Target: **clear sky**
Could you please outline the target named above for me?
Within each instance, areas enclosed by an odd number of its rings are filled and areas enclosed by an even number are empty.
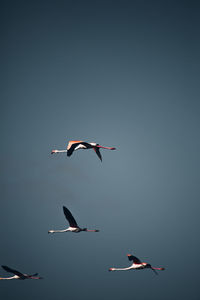
[[[199,287],[199,203],[200,187],[199,157],[200,149],[199,134],[200,122],[199,118],[200,106],[199,100],[200,6],[198,1],[151,1],[147,0],[119,1],[71,0],[15,1],[1,1],[0,17],[1,23],[1,167],[0,182],[1,186],[0,233],[1,238],[0,253],[0,265],[6,265],[26,273],[38,273],[45,278],[40,281],[0,281],[0,299],[57,300],[103,300],[145,300],[197,300]],[[66,155],[50,155],[51,149],[65,149],[68,141],[77,139],[98,143],[102,145],[116,147],[116,151],[102,150],[103,162],[101,162],[92,150],[75,152],[69,159]],[[69,208],[81,226],[100,229],[100,233],[90,233],[47,235],[48,229],[61,229],[68,226],[62,211],[63,204]],[[167,267],[158,277],[150,270],[108,273],[108,267],[125,267],[131,264],[125,255],[131,253],[154,266]],[[1,269],[0,276],[10,275]]]

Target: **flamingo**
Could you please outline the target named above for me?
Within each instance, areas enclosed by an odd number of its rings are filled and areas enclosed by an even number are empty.
[[[66,150],[53,150],[52,149],[51,154],[60,153],[67,153],[67,156],[71,156],[74,151],[80,149],[93,149],[96,153],[100,160],[102,161],[102,157],[100,152],[100,148],[112,150],[113,150],[117,149],[113,147],[105,147],[98,145],[100,144],[94,143],[90,143],[82,141],[69,141],[68,145]]]
[[[41,277],[37,277],[38,273],[36,273],[32,275],[24,274],[20,272],[10,268],[7,266],[2,265],[2,268],[6,271],[14,274],[14,276],[5,278],[0,277],[0,280],[5,280],[18,279],[22,280],[27,279],[44,279]]]
[[[127,254],[129,260],[133,262],[131,266],[126,268],[109,268],[109,271],[123,271],[135,269],[135,270],[148,268],[152,269],[155,273],[157,275],[159,274],[155,271],[158,270],[165,270],[165,268],[157,268],[153,267],[148,263],[142,262],[136,257],[130,254]]]
[[[63,207],[64,214],[69,223],[70,227],[66,228],[68,229],[60,230],[49,230],[48,233],[56,233],[69,232],[73,232],[77,233],[82,231],[93,232],[99,232],[99,230],[88,230],[87,228],[83,228],[83,229],[78,226],[76,221],[69,210],[64,206]]]

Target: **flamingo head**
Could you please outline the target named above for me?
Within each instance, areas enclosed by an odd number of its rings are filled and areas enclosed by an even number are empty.
[[[51,154],[57,153],[59,151],[57,150],[53,150],[52,149]]]
[[[108,269],[109,273],[110,271],[114,271],[116,269],[112,268],[110,268]]]

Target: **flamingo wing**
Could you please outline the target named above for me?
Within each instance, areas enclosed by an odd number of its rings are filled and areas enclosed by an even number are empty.
[[[69,223],[71,227],[78,227],[76,220],[74,218],[69,210],[64,206],[63,205],[63,209],[65,216]]]
[[[155,268],[152,267],[151,264],[147,264],[146,267],[146,268],[150,268],[156,275],[158,275],[157,270],[156,272]]]
[[[90,144],[86,142],[80,141],[71,141],[68,143],[67,150],[67,156],[71,156],[74,151],[75,150],[82,149],[91,148]]]
[[[102,158],[99,148],[95,147],[93,148],[100,160],[102,161]]]
[[[158,275],[158,274],[155,269],[154,270],[151,266],[152,271],[157,275]]]
[[[7,266],[2,265],[2,268],[6,271],[14,274],[20,277],[21,278],[26,278],[26,276],[23,276],[25,275],[20,272],[16,270],[12,269]]]
[[[67,149],[67,156],[71,156],[74,151],[76,147],[76,146],[80,144],[80,142],[76,143],[69,142]]]
[[[37,274],[39,273],[35,273],[31,275],[27,275],[30,277],[33,277],[34,275],[34,277],[39,275]]]
[[[136,257],[132,255],[129,254],[127,255],[129,260],[132,261],[133,261],[134,264],[141,264],[141,261]]]

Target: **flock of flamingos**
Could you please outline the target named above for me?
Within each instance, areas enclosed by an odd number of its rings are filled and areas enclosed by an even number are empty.
[[[67,148],[68,149],[62,150],[53,150],[52,149],[51,154],[60,153],[67,153],[67,156],[71,156],[72,154],[75,150],[84,149],[93,149],[96,153],[100,160],[102,161],[102,157],[100,152],[100,148],[111,150],[115,150],[117,148],[111,147],[103,147],[96,143],[90,143],[82,141],[69,141]],[[99,230],[90,230],[86,228],[80,228],[77,223],[75,219],[69,210],[64,206],[63,207],[63,211],[66,218],[69,224],[69,227],[65,229],[61,230],[50,230],[47,232],[52,234],[55,233],[72,232],[77,233],[82,231],[91,232],[99,232]],[[153,267],[148,263],[142,262],[136,257],[130,254],[128,254],[128,259],[132,262],[131,266],[124,268],[110,268],[109,271],[121,271],[132,270],[132,269],[136,270],[149,268],[157,274],[156,270],[164,270],[164,268],[159,268]],[[38,273],[37,273],[30,275],[22,273],[7,266],[3,265],[2,264],[2,268],[6,271],[10,273],[14,274],[13,276],[4,278],[0,277],[0,280],[5,280],[18,279],[22,280],[27,279],[42,279],[42,277],[38,277]]]

